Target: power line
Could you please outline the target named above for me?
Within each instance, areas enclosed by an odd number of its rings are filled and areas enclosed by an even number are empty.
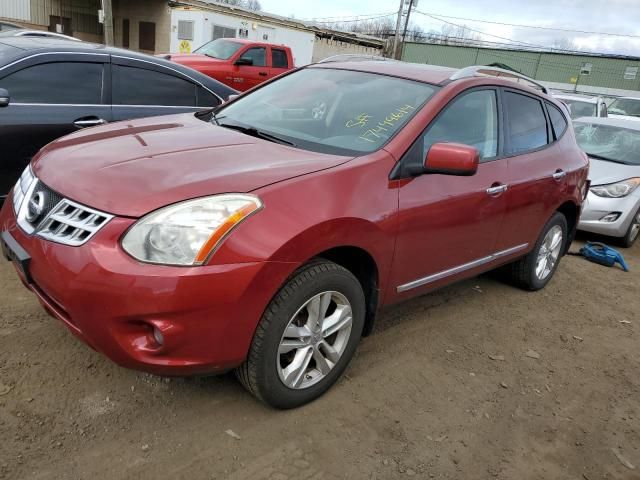
[[[609,36],[631,38],[640,39],[640,35],[622,34],[607,32],[600,32],[584,30],[559,28],[553,27],[548,27],[532,25],[514,24],[510,23],[468,18],[446,15],[430,12],[419,12],[424,14],[428,14],[432,16],[454,19],[474,22],[508,26],[520,28],[540,29],[543,30],[558,31],[572,33],[579,33],[588,34]]]
[[[378,16],[370,17],[364,18],[366,17],[357,18],[359,19],[343,20],[321,21],[309,20],[309,22],[319,24],[329,24],[340,23],[338,24],[347,23],[354,23],[373,20],[384,18],[397,15],[398,13],[394,12]]]
[[[333,16],[325,17],[317,17],[302,19],[304,21],[314,21],[319,20],[334,21],[339,22],[343,19],[360,19],[363,17],[368,17],[381,16],[394,15],[397,13],[395,12],[388,13],[384,12],[374,13],[358,15]]]

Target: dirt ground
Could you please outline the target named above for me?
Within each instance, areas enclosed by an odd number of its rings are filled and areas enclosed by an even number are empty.
[[[640,256],[640,245],[625,253],[632,270],[629,274],[596,265],[578,257],[565,257],[553,282],[542,292],[527,294],[484,275],[384,311],[373,335],[364,339],[345,377],[323,398],[303,408],[282,413],[265,407],[243,391],[232,375],[212,378],[166,379],[121,369],[86,346],[42,310],[33,296],[23,288],[9,263],[0,262],[0,479],[275,479],[392,479],[409,477],[429,479],[640,479]]]

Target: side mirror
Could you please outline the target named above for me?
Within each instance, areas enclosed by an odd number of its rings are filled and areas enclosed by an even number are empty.
[[[240,66],[252,66],[253,64],[253,59],[244,57],[242,57],[237,60],[236,59],[235,65]]]
[[[10,97],[9,92],[5,89],[0,88],[0,108],[3,107],[7,107],[10,103]]]
[[[476,174],[479,165],[480,155],[477,149],[466,145],[453,143],[437,143],[432,145],[427,154],[424,163],[424,174],[438,174],[462,176],[471,176]]]

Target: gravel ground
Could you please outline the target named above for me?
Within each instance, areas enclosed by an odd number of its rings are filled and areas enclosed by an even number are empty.
[[[499,479],[640,479],[640,245],[624,252],[633,272],[598,266],[578,257],[565,257],[554,280],[543,292],[522,292],[484,275],[383,311],[373,335],[364,339],[346,375],[326,396],[295,411],[278,412],[264,406],[243,391],[232,375],[211,378],[165,379],[122,369],[87,347],[41,309],[33,296],[21,286],[10,263],[0,263],[0,473],[2,479],[277,479],[394,479],[398,478]]]

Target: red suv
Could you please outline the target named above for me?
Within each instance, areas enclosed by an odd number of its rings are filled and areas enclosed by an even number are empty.
[[[314,65],[291,72],[206,114],[186,114],[122,122],[76,132],[43,148],[15,186],[0,215],[3,249],[24,282],[48,311],[92,347],[123,366],[165,375],[204,374],[234,370],[248,391],[274,407],[291,408],[312,400],[327,390],[347,367],[361,336],[371,332],[378,308],[499,267],[519,286],[535,291],[549,283],[572,239],[587,186],[588,162],[576,143],[565,107],[524,78],[518,83],[472,67],[461,71],[395,62],[365,61]],[[327,107],[320,113],[311,110],[316,100],[306,96],[321,96]],[[331,86],[331,97],[313,85]]]

